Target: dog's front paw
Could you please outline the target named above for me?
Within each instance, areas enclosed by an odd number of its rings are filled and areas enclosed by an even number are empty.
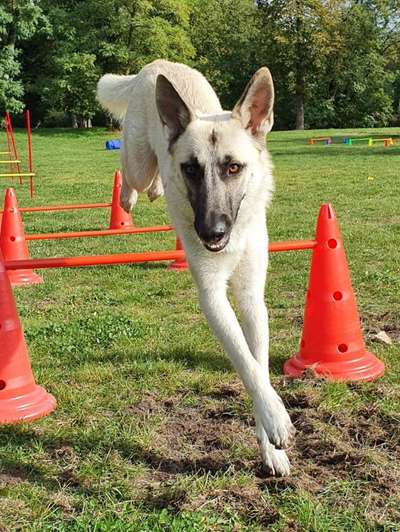
[[[257,420],[257,425],[256,429],[257,435],[257,439],[259,446],[263,463],[269,474],[284,477],[290,475],[290,463],[285,451],[280,449],[276,449],[269,441],[261,424]]]
[[[260,420],[267,435],[270,443],[274,445],[278,449],[288,448],[294,436],[296,431],[293,425],[280,397],[274,392],[269,397],[260,413]]]
[[[260,445],[260,449],[263,462],[264,466],[270,474],[274,476],[285,477],[290,476],[290,464],[289,460],[285,451],[281,449],[277,449],[269,443],[269,448],[266,448]]]

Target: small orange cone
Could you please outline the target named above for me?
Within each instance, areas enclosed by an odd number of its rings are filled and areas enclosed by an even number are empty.
[[[367,351],[363,340],[358,312],[344,250],[335,214],[330,204],[323,204],[320,209],[317,225],[316,236],[317,246],[313,249],[310,274],[305,307],[303,333],[299,351],[284,364],[284,373],[292,377],[301,377],[306,369],[310,369],[317,376],[339,381],[370,381],[384,374],[384,364],[371,353]]]
[[[188,269],[188,265],[184,256],[182,259],[178,259],[173,262],[169,265],[169,269],[171,269],[177,271],[187,270]],[[183,250],[183,247],[179,237],[176,237],[176,250]]]
[[[18,208],[17,198],[14,189],[10,188],[5,191],[5,199],[3,216],[0,235],[0,247],[4,256],[5,261],[30,259],[29,253],[25,237],[21,214]],[[12,286],[22,286],[42,283],[43,279],[31,269],[19,270],[8,271],[7,274]]]
[[[55,409],[56,402],[53,396],[49,394],[41,387],[36,385],[33,376],[26,346],[11,287],[6,271],[2,254],[0,249],[0,424],[8,424],[35,419],[46,415]]]
[[[120,171],[116,169],[114,176],[114,180],[111,209],[109,229],[117,229],[130,228],[134,227],[132,219],[131,214],[125,212],[123,208],[120,205],[120,196],[122,185],[122,176]]]

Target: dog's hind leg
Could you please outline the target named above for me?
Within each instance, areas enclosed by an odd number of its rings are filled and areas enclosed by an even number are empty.
[[[269,382],[269,337],[268,314],[264,301],[264,290],[268,258],[267,251],[267,241],[265,232],[257,237],[253,232],[254,239],[250,242],[242,260],[237,267],[231,279],[231,284],[234,296],[237,302],[241,318],[241,325],[251,353],[261,366],[264,379]],[[270,442],[259,416],[255,409],[256,433],[263,461],[273,475],[286,476],[290,474],[290,463],[284,450],[276,449]]]
[[[160,175],[159,176],[158,172],[150,186],[147,190],[147,194],[150,201],[153,201],[160,197],[164,195],[164,190]]]
[[[137,194],[150,188],[154,180],[158,178],[158,168],[157,159],[147,140],[140,134],[140,130],[131,129],[124,137],[123,150],[121,154],[123,180],[120,201],[122,207],[128,212],[133,208],[137,200]]]

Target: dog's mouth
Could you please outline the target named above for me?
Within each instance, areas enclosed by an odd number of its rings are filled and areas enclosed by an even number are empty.
[[[203,240],[202,242],[205,247],[208,251],[214,252],[214,253],[222,251],[225,248],[229,241],[231,235],[227,235],[217,242],[207,242]]]

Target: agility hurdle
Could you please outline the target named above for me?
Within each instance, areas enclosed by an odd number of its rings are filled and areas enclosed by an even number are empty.
[[[20,185],[22,186],[24,177],[29,177],[29,185],[30,197],[33,198],[34,190],[33,180],[35,173],[33,170],[31,132],[30,111],[27,109],[25,116],[27,135],[27,145],[28,167],[28,171],[22,171],[21,166],[21,160],[18,154],[11,118],[8,112],[5,115],[5,131],[6,133],[8,152],[1,152],[2,155],[8,156],[8,160],[4,160],[0,161],[0,164],[9,164],[9,172],[1,172],[0,177],[9,178],[18,177]],[[14,164],[16,167],[16,171],[14,166]]]
[[[278,242],[272,242],[269,246],[269,252],[301,250],[312,250],[311,265],[304,314],[304,324],[299,351],[286,361],[283,368],[285,374],[293,378],[302,377],[306,371],[316,377],[339,381],[366,381],[375,379],[384,373],[384,364],[366,349],[362,336],[359,317],[344,250],[335,214],[330,204],[323,204],[319,210],[315,239]],[[118,264],[134,264],[158,261],[185,261],[184,249],[178,250],[90,256],[12,260],[5,261],[0,250],[0,340],[0,424],[13,423],[35,419],[49,414],[56,406],[55,399],[42,388],[36,385],[31,370],[26,346],[7,272],[33,268],[39,269],[92,266]]]
[[[141,227],[134,226],[131,216],[120,207],[119,202],[122,180],[121,173],[117,170],[114,176],[113,194],[111,203],[65,205],[38,207],[29,207],[23,210],[27,212],[46,212],[86,208],[111,206],[110,221],[109,228],[105,229],[39,234],[25,234],[24,226],[22,220],[21,211],[18,207],[16,195],[13,189],[7,189],[5,195],[4,208],[2,212],[2,219],[0,235],[0,247],[4,256],[5,260],[22,260],[29,259],[28,241],[56,240],[76,238],[85,238],[165,232],[174,230],[173,225],[165,225]],[[16,272],[11,271],[7,274],[13,286],[24,286],[40,283],[44,280],[31,269],[27,268]],[[174,269],[182,269],[184,263],[177,260]]]
[[[373,147],[374,144],[376,143],[383,142],[384,146],[385,147],[389,147],[394,145],[393,139],[391,138],[380,138],[376,139],[370,138],[368,144],[368,146]]]
[[[352,146],[354,142],[368,142],[368,145],[371,139],[372,138],[367,137],[359,138],[354,138],[346,137],[343,139],[343,143],[347,145]]]
[[[328,136],[323,136],[319,137],[314,137],[309,139],[309,143],[310,145],[314,145],[318,142],[320,141],[324,142],[324,144],[328,145],[332,144],[332,137]]]

